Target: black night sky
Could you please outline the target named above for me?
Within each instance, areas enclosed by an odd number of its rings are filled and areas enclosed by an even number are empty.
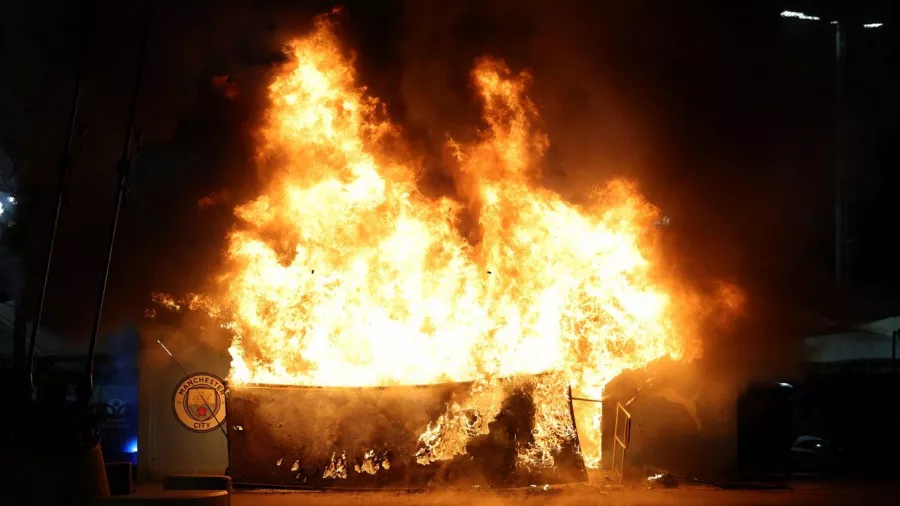
[[[803,331],[791,323],[802,314],[865,319],[896,314],[900,263],[895,261],[900,210],[897,203],[900,119],[898,48],[900,25],[891,2],[537,1],[494,1],[345,1],[344,36],[357,53],[361,83],[384,101],[414,147],[435,157],[427,184],[442,187],[438,153],[446,132],[459,132],[478,122],[478,110],[467,81],[474,58],[487,53],[534,72],[534,93],[553,143],[545,170],[548,182],[564,190],[621,174],[636,178],[647,197],[673,219],[669,233],[673,264],[695,279],[730,279],[747,290],[751,319],[742,332],[760,334],[773,348]],[[253,163],[254,125],[264,104],[265,84],[285,39],[308,28],[312,16],[334,6],[329,2],[157,1],[136,125],[144,134],[144,148],[135,166],[114,255],[103,330],[109,332],[140,318],[152,291],[196,292],[215,270],[234,204],[254,195],[258,179]],[[84,15],[81,1],[44,0],[3,4],[0,27],[0,146],[13,162],[19,180],[17,225],[3,235],[5,290],[12,298],[20,292],[12,260],[19,258],[32,279],[38,278],[52,205]],[[70,203],[63,211],[44,323],[60,335],[88,335],[115,189],[115,162],[121,149],[146,3],[101,1],[93,8],[79,124],[88,128],[73,171]],[[834,26],[778,17],[785,8],[839,18],[848,26],[845,121],[852,238],[849,285],[839,291],[833,284],[832,160],[833,156]],[[214,76],[230,76],[240,95],[231,101],[211,83]],[[197,201],[214,193],[224,202],[199,210]],[[885,22],[881,29],[864,30],[862,22]]]

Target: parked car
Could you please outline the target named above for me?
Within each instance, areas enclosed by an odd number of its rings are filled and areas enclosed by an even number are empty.
[[[791,448],[793,471],[803,473],[826,473],[838,470],[841,464],[841,448],[820,437],[812,435],[805,435],[797,438]]]

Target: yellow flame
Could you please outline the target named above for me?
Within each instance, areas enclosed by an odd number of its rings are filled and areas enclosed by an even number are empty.
[[[354,469],[356,473],[365,473],[373,475],[376,474],[383,464],[385,465],[384,469],[389,469],[390,465],[386,460],[382,462],[376,456],[374,449],[367,451],[364,455],[361,463],[354,464]]]
[[[286,49],[292,63],[274,78],[269,88],[269,105],[260,134],[259,159],[271,176],[262,195],[236,208],[240,224],[228,237],[227,264],[216,296],[189,296],[186,305],[225,319],[223,326],[234,333],[230,382],[352,386],[477,381],[469,397],[450,404],[445,414],[422,433],[417,461],[425,464],[464,453],[467,439],[484,433],[502,406],[505,378],[551,371],[535,388],[538,409],[533,442],[519,448],[520,464],[552,466],[552,453],[572,435],[566,388],[599,399],[605,384],[626,369],[642,367],[659,357],[689,358],[698,351],[686,313],[694,299],[663,275],[652,224],[659,214],[628,181],[615,180],[594,192],[587,205],[575,205],[540,184],[539,162],[550,141],[539,128],[538,110],[528,97],[529,74],[512,72],[500,59],[478,59],[471,77],[483,103],[485,126],[476,143],[449,142],[458,166],[454,176],[459,198],[427,198],[417,190],[418,168],[390,149],[398,130],[386,119],[380,103],[358,86],[351,59],[345,54],[328,18],[320,18],[312,34],[293,41]],[[592,466],[599,460],[599,407],[579,420],[585,457]],[[346,478],[346,457],[332,458],[327,475]],[[463,217],[474,218],[474,230],[462,231]]]
[[[348,474],[347,465],[347,458],[345,453],[342,453],[341,457],[336,458],[336,451],[332,456],[331,460],[324,470],[323,473],[323,478],[328,479],[346,479]]]
[[[177,311],[181,309],[181,306],[175,298],[170,295],[161,293],[153,293],[151,299],[153,302],[169,309]]]

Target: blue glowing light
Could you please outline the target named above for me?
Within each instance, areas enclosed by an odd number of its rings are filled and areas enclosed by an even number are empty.
[[[138,440],[136,437],[129,440],[126,444],[124,448],[125,453],[138,453]]]

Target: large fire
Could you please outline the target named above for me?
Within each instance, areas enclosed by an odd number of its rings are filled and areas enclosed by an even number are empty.
[[[614,180],[594,192],[587,204],[575,205],[541,185],[539,163],[551,140],[537,126],[538,112],[528,96],[530,75],[511,71],[501,60],[486,58],[476,61],[471,79],[483,103],[485,125],[476,143],[447,142],[455,160],[456,198],[428,198],[416,188],[422,170],[395,148],[399,132],[382,111],[382,104],[357,84],[352,61],[335,35],[332,19],[322,17],[310,35],[294,40],[287,48],[291,63],[279,72],[269,87],[270,102],[260,134],[259,156],[269,175],[263,195],[236,208],[239,224],[228,238],[226,267],[216,293],[188,301],[189,308],[202,301],[233,333],[231,383],[360,386],[475,381],[471,397],[447,407],[447,413],[423,431],[418,459],[423,464],[464,453],[466,439],[483,433],[502,405],[495,392],[520,375],[548,372],[534,393],[538,398],[534,443],[520,450],[520,460],[526,465],[552,465],[551,450],[571,434],[566,390],[569,386],[578,396],[600,399],[605,384],[624,370],[643,367],[660,357],[689,358],[699,352],[691,323],[696,299],[662,271],[653,223],[659,214],[628,181]],[[582,450],[589,466],[599,463],[599,404],[578,419]]]

